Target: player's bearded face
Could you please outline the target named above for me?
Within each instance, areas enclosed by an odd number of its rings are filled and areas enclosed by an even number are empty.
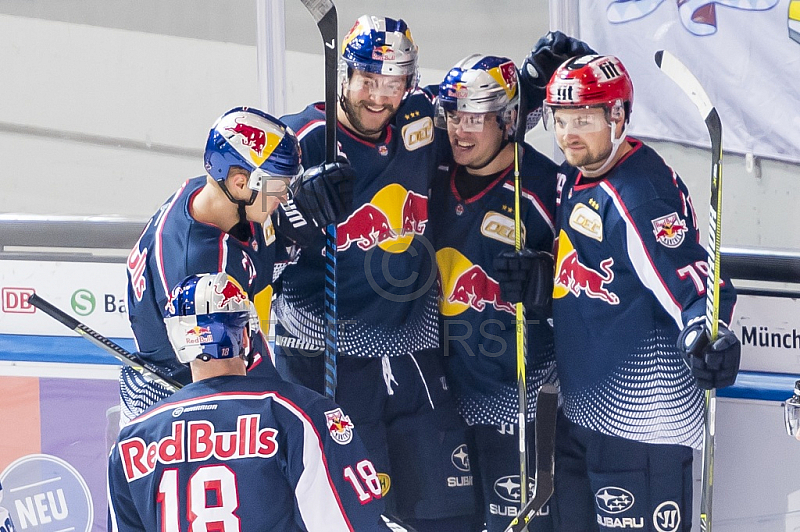
[[[560,109],[555,112],[555,119],[556,125],[555,132],[557,141],[567,161],[571,166],[594,170],[601,167],[609,157],[613,148],[610,137],[610,126],[603,109],[595,108],[590,110],[580,109]]]
[[[344,85],[343,92],[343,102],[344,110],[352,128],[358,133],[368,137],[380,135],[396,113],[405,93],[405,77],[379,75],[366,72],[355,71],[350,78]]]

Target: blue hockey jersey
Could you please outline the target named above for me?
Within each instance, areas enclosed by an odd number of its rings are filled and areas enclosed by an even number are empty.
[[[554,316],[556,355],[565,413],[571,421],[598,432],[644,442],[678,444],[699,448],[702,440],[703,409],[701,393],[675,345],[679,331],[692,319],[704,316],[707,273],[707,253],[700,243],[695,214],[686,185],[658,154],[641,142],[628,138],[634,148],[600,180],[588,180],[565,162],[559,175],[558,235],[553,310]],[[730,324],[736,294],[730,281],[725,278],[720,291],[720,320]]]
[[[428,233],[428,191],[435,172],[436,162],[431,103],[421,92],[407,97],[381,142],[368,142],[339,125],[337,135],[341,152],[347,156],[357,176],[354,186],[353,213],[337,227],[337,262],[338,352],[340,356],[374,357],[404,355],[439,346],[436,302],[436,270]],[[303,341],[302,345],[287,345],[282,338],[276,339],[276,345],[321,350],[324,346],[324,234],[320,231],[315,241],[302,250],[296,262],[288,265],[281,274],[281,290],[275,304],[276,315],[285,333]],[[323,163],[325,159],[325,117],[323,104],[312,104],[299,114],[286,116],[281,119],[296,132],[302,148],[303,163],[306,168]]]
[[[271,223],[266,227],[254,223],[250,224],[251,235],[246,243],[214,226],[196,221],[191,215],[189,209],[193,198],[207,182],[206,177],[197,177],[186,181],[171,198],[167,200],[148,222],[127,260],[128,292],[128,313],[138,348],[143,359],[165,369],[175,378],[185,384],[191,382],[189,369],[178,361],[169,342],[163,320],[166,305],[172,289],[190,275],[223,271],[234,277],[247,292],[261,319],[261,324],[268,324],[273,290],[273,273],[276,256],[275,236]],[[255,360],[250,370],[258,374],[262,357],[269,355],[265,338],[268,331],[264,330],[254,346]]]
[[[122,429],[110,456],[108,470],[109,502],[109,531],[186,531],[190,530],[247,531],[388,531],[380,516],[384,509],[380,480],[348,416],[335,403],[307,389],[273,378],[225,376],[207,379],[189,385],[155,405]]]
[[[441,280],[440,306],[444,349],[448,380],[456,395],[460,412],[468,423],[492,424],[513,423],[516,419],[518,408],[516,364],[515,306],[502,299],[493,268],[493,261],[502,251],[515,248],[514,208],[515,202],[513,165],[507,168],[481,192],[467,200],[460,197],[455,185],[456,166],[452,163],[442,166],[431,191],[431,224]],[[520,205],[524,247],[551,253],[555,234],[554,220],[557,165],[525,143],[522,156]],[[528,326],[527,383],[531,420],[535,413],[535,394],[544,382],[557,382],[551,328],[547,323],[529,315],[527,319],[535,322]]]

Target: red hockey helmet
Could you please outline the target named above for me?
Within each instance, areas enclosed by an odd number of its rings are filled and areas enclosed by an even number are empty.
[[[625,120],[629,119],[633,102],[633,86],[629,74],[619,59],[613,56],[587,55],[569,59],[556,70],[547,86],[545,104],[544,102],[546,124],[548,118],[552,120],[552,109],[560,107],[593,107],[602,106],[609,109],[611,119],[619,119],[621,110],[625,109]]]

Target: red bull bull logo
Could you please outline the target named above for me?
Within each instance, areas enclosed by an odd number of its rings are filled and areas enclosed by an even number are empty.
[[[209,327],[195,326],[185,331],[185,343],[188,345],[197,345],[213,341],[213,336]]]
[[[217,303],[217,308],[223,308],[231,302],[238,304],[240,304],[247,300],[247,296],[239,286],[234,282],[227,280],[220,290],[218,286],[214,286],[214,292],[223,297]]]
[[[481,312],[485,309],[487,304],[491,304],[496,310],[505,311],[511,314],[515,314],[515,306],[502,300],[499,283],[493,279],[478,265],[473,265],[458,276],[456,280],[451,294],[446,301],[450,303],[458,302],[467,305],[477,311]]]
[[[395,53],[391,46],[383,45],[381,46],[377,46],[373,48],[372,55],[372,60],[378,60],[395,61]]]
[[[426,196],[409,191],[405,200],[402,212],[402,218],[403,222],[401,232],[402,235],[411,234],[423,234],[428,218],[427,206],[428,201]]]
[[[235,126],[226,128],[226,131],[230,131],[237,135],[240,135],[242,144],[248,147],[261,156],[266,145],[267,139],[266,132],[261,129],[254,126],[236,121]]]
[[[353,425],[349,417],[342,412],[341,407],[337,409],[325,412],[326,422],[331,438],[337,443],[341,445],[346,445],[353,439]]]
[[[337,251],[347,250],[353,242],[361,249],[366,251],[376,246],[382,241],[394,239],[398,236],[391,227],[388,216],[380,209],[368,202],[359,208],[342,223],[337,226]]]
[[[614,276],[612,268],[614,260],[610,257],[600,263],[600,269],[603,273],[588,267],[581,263],[577,257],[577,252],[574,248],[564,256],[563,260],[559,263],[555,279],[555,284],[565,288],[578,298],[584,292],[588,297],[602,300],[612,305],[618,305],[619,297],[603,286],[613,282]]]

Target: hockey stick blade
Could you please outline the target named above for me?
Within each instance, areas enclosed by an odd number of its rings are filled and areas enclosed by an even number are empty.
[[[540,390],[537,397],[535,421],[536,471],[534,495],[504,532],[522,532],[526,530],[530,522],[549,500],[554,490],[555,443],[556,419],[558,404],[558,390],[553,384],[544,384]]]
[[[111,354],[124,364],[131,367],[165,388],[174,392],[182,387],[181,383],[161,374],[159,370],[136,355],[128,351],[114,342],[80,322],[35,293],[27,300],[34,306],[91,342]]]

